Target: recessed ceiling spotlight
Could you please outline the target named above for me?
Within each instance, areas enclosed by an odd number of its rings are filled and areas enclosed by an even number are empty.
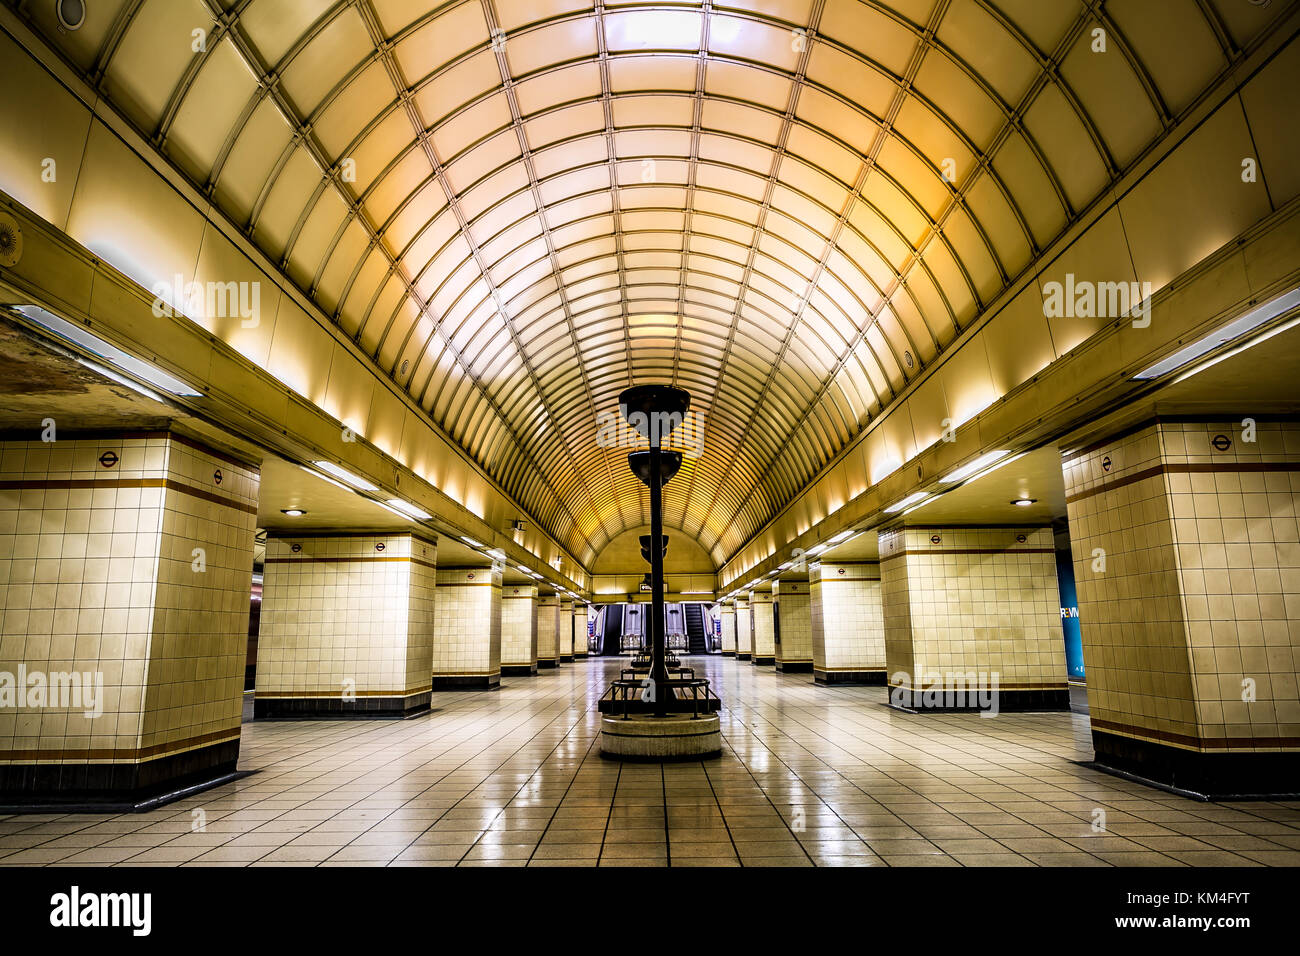
[[[1037,499],[1033,498],[1017,498],[1008,502],[1012,505],[1026,507],[1024,506],[1029,506],[1037,502]]]
[[[281,509],[281,513],[290,517],[297,517],[306,515],[307,513],[304,509],[296,508],[289,508],[287,509]]]

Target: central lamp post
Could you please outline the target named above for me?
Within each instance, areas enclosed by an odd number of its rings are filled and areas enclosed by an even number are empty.
[[[666,545],[662,528],[662,488],[680,470],[682,453],[662,450],[662,445],[676,426],[682,423],[690,405],[690,396],[685,390],[668,385],[645,385],[628,388],[620,394],[620,409],[628,423],[650,443],[648,451],[631,453],[628,460],[630,469],[650,490],[651,532],[645,544],[651,567],[651,666],[649,677],[655,716],[662,717],[668,714],[668,676],[666,664],[663,561]]]

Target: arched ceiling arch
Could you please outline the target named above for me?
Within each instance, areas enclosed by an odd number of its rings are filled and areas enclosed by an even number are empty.
[[[572,552],[588,564],[615,536],[648,523],[648,502],[619,449],[597,444],[599,421],[629,384],[670,381],[689,390],[703,421],[703,449],[665,491],[666,524],[695,538],[719,565],[757,531],[914,379],[1233,63],[1245,43],[1276,11],[1216,0],[986,0],[764,0],[748,3],[581,3],[569,0],[99,0],[78,33],[57,33],[48,10],[25,4],[34,23],[475,460]]]

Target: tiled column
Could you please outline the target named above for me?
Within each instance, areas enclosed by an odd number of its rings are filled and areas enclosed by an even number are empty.
[[[432,689],[493,689],[499,686],[501,673],[501,631],[502,571],[496,566],[438,570],[435,594],[435,613],[432,661]]]
[[[437,543],[409,534],[377,534],[301,533],[268,537],[259,635],[254,712],[256,718],[317,717],[387,718],[408,716],[429,709]]]
[[[773,607],[773,593],[769,590],[764,592],[756,591],[751,594],[751,606],[753,637],[753,656],[750,662],[756,665],[773,665],[775,661],[775,641]]]
[[[736,656],[736,609],[734,603],[729,601],[720,605],[721,621],[721,654],[725,656]]]
[[[573,601],[562,597],[560,600],[558,622],[558,647],[559,659],[561,663],[569,663],[573,661],[573,626],[574,608]]]
[[[129,803],[224,777],[235,770],[238,755],[259,475],[257,469],[177,434],[160,432],[66,437],[54,442],[11,441],[0,444],[0,755],[0,802],[40,804],[51,799]]]
[[[511,585],[502,587],[502,676],[530,676],[536,674],[538,667],[538,588],[534,585]]]
[[[737,660],[748,661],[752,659],[753,638],[753,629],[751,605],[748,598],[736,598],[735,605],[736,635],[736,654]]]
[[[1300,792],[1300,548],[1296,504],[1300,486],[1300,423],[1259,421],[1249,442],[1238,415],[1231,422],[1155,422],[1072,455],[1063,463],[1082,632],[1092,735],[1098,763],[1168,785],[1210,795]]]
[[[575,660],[585,660],[588,655],[588,622],[589,614],[588,605],[575,601],[573,627],[573,656]]]
[[[778,581],[773,582],[773,608],[776,670],[784,672],[808,672],[812,670],[812,639],[809,596],[809,583]]]
[[[537,661],[539,669],[554,668],[558,666],[559,660],[558,642],[559,596],[553,593],[540,595],[537,604]]]
[[[1067,709],[1069,705],[1052,532],[1050,528],[903,528],[879,534],[887,669],[892,703],[920,710],[982,709],[995,693],[999,710]]]
[[[810,622],[812,634],[813,671],[815,682],[826,684],[844,683],[880,685],[886,683],[886,660],[879,563],[867,562],[850,564],[813,564],[810,569]]]

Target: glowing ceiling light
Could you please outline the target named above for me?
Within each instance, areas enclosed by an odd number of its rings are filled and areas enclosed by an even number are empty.
[[[941,479],[941,483],[956,483],[964,480],[1011,453],[1009,450],[994,450],[986,453],[958,468]]]
[[[921,491],[915,493],[888,507],[882,509],[884,513],[894,513],[901,511],[928,499],[930,496],[928,492]]]
[[[396,510],[408,516],[418,520],[428,520],[433,516],[416,506],[399,498],[392,499],[388,499],[387,504]]]
[[[368,480],[357,475],[331,462],[325,461],[316,461],[312,463],[318,468],[330,475],[358,489],[366,491],[378,491],[378,486]]]
[[[138,359],[77,325],[36,306],[24,305],[16,309],[23,317],[59,338],[91,353],[129,375],[157,388],[180,397],[203,397],[201,393],[175,377],[152,365]],[[160,397],[131,381],[95,364],[80,360],[84,365],[149,397],[162,401]]]
[[[1237,319],[1178,351],[1133,377],[1137,380],[1148,380],[1158,378],[1190,363],[1221,345],[1250,332],[1272,319],[1300,305],[1300,288],[1297,288],[1251,310]]]
[[[484,546],[482,543],[468,537],[462,536],[461,535],[460,540],[474,548],[483,548]]]
[[[854,529],[850,529],[841,532],[829,538],[827,543],[832,545],[837,544],[855,535],[856,531]]]

